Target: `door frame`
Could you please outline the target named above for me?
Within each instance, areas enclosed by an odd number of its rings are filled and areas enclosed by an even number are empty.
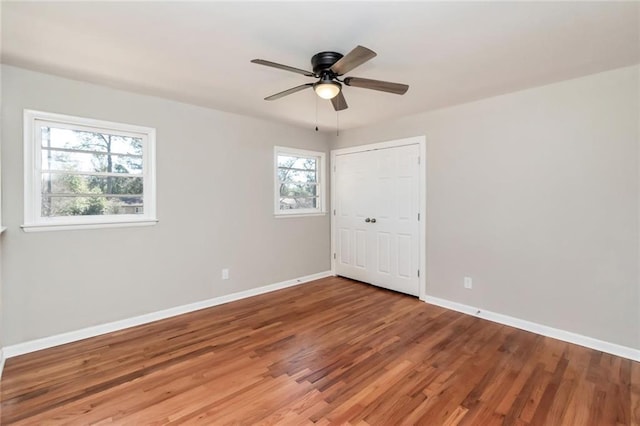
[[[419,203],[418,210],[420,215],[419,226],[419,251],[418,255],[419,263],[418,267],[420,272],[418,279],[419,285],[419,299],[425,301],[427,296],[426,287],[426,218],[427,220],[426,208],[426,136],[419,136],[351,147],[331,150],[330,155],[331,179],[330,178],[331,206],[330,214],[331,216],[331,250],[330,254],[331,264],[331,272],[335,276],[336,235],[335,220],[336,211],[335,207],[336,203],[335,196],[336,192],[335,187],[335,161],[337,155],[341,155],[417,144],[419,147],[419,178],[418,183]]]

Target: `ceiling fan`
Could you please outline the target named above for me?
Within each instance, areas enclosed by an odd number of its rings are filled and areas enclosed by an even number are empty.
[[[363,46],[358,46],[344,56],[338,52],[325,51],[315,54],[311,59],[313,72],[273,62],[261,59],[254,59],[250,62],[301,74],[318,79],[316,83],[309,83],[294,87],[264,98],[269,101],[278,99],[305,89],[312,87],[318,96],[331,101],[335,110],[339,111],[349,108],[342,92],[342,83],[348,86],[364,88],[402,95],[407,92],[409,86],[405,84],[355,77],[338,78],[376,56],[375,52]]]

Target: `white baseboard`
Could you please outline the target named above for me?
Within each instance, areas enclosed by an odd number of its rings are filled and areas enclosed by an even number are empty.
[[[0,348],[0,381],[2,377],[2,374],[5,362],[5,356],[4,352],[2,348]]]
[[[604,341],[563,330],[547,326],[521,319],[489,311],[463,304],[431,296],[426,296],[425,302],[442,307],[498,323],[510,326],[567,342],[615,355],[636,361],[640,361],[640,350]]]
[[[326,271],[265,286],[184,305],[125,319],[52,336],[29,341],[4,347],[4,356],[1,361],[4,362],[4,358],[8,358],[92,337],[136,326],[222,304],[262,294],[298,285],[333,275],[331,271]]]

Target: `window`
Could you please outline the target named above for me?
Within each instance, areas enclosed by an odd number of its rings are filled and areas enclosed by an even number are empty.
[[[25,231],[155,224],[155,129],[29,110],[24,111],[25,183]]]
[[[321,214],[325,212],[324,191],[324,168],[325,154],[320,152],[301,150],[276,146],[274,151],[275,163],[275,215],[298,215]]]

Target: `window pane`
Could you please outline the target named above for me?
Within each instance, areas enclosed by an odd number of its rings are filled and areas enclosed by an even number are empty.
[[[83,175],[52,173],[44,173],[42,176],[42,190],[43,194],[47,193],[60,194],[110,194],[141,195],[143,192],[143,179],[140,177],[106,177]]]
[[[46,148],[50,147],[67,149],[82,150],[128,154],[142,155],[142,139],[132,137],[115,135],[107,133],[83,131],[52,127],[42,127],[42,147]]]
[[[278,168],[278,176],[281,181],[302,182],[300,183],[312,182],[316,182],[316,171],[304,171],[286,168]]]
[[[290,152],[286,147],[275,146],[274,151],[276,155],[276,166],[274,171],[277,184],[276,185],[275,214],[284,213],[292,213],[307,214],[321,211],[323,203],[320,197],[324,197],[324,180],[320,170],[324,167],[324,153],[311,151],[298,151],[292,148]]]
[[[141,174],[143,166],[142,157],[130,157],[126,156],[77,152],[55,151],[44,149],[42,151],[42,164],[43,170],[59,170],[70,171],[93,172],[123,173],[134,174]]]
[[[301,198],[281,197],[280,200],[280,210],[303,209],[314,209],[318,208],[318,198]]]
[[[294,197],[296,198],[301,197],[315,197],[317,194],[317,186],[314,184],[280,184],[280,197]]]
[[[116,223],[145,224],[155,221],[155,129],[141,126],[29,110],[24,109],[24,128],[33,130],[24,132],[25,166],[25,229],[41,230],[64,229],[68,226],[111,226]]]
[[[278,168],[293,168],[303,170],[316,170],[316,166],[317,158],[309,158],[293,156],[279,155],[278,158]]]
[[[71,197],[48,195],[44,195],[42,202],[42,217],[49,217],[71,216],[104,215],[143,214],[143,201],[141,197],[134,197],[120,198],[100,196],[86,197]]]

